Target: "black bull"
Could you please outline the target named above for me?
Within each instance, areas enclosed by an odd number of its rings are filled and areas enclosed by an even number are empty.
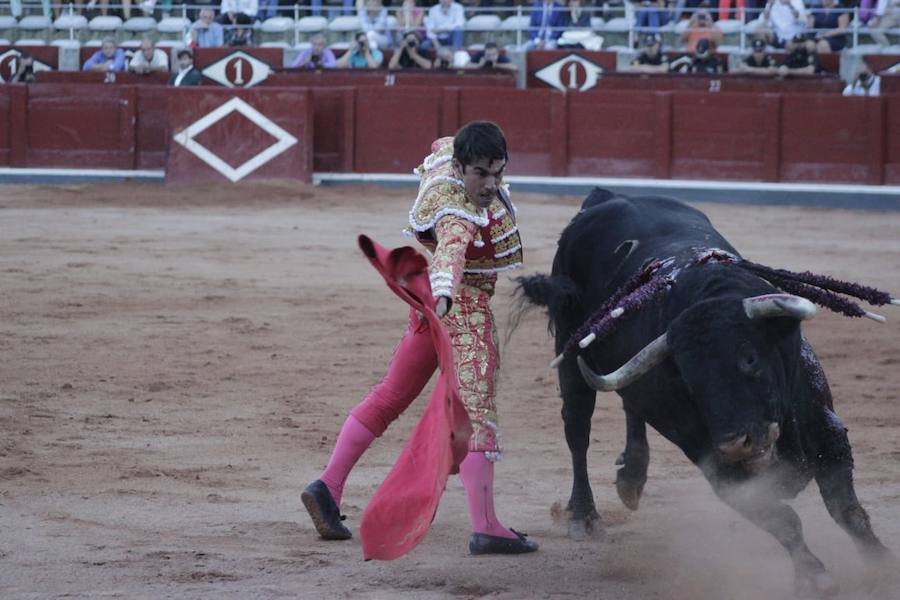
[[[645,423],[679,447],[702,471],[719,497],[753,523],[772,534],[790,552],[800,588],[817,594],[834,586],[822,562],[806,547],[797,513],[782,501],[796,496],[814,477],[831,517],[851,536],[866,559],[883,559],[891,555],[872,531],[868,515],[857,500],[852,479],[853,459],[845,428],[833,411],[832,397],[819,362],[800,331],[799,321],[815,312],[810,302],[783,294],[759,277],[728,264],[697,261],[709,249],[738,255],[701,212],[674,200],[656,197],[622,197],[596,189],[561,235],[551,274],[520,278],[520,290],[529,302],[547,307],[559,355],[574,332],[630,278],[655,260],[664,261],[662,269],[672,283],[657,302],[650,302],[636,314],[622,315],[614,331],[580,351],[568,352],[558,367],[566,439],[572,455],[574,479],[569,505],[572,537],[585,536],[598,518],[588,477],[586,457],[597,389],[618,389],[626,415],[626,446],[618,462],[617,491],[628,508],[636,509],[646,479],[649,454]],[[750,316],[745,299],[778,294],[763,313]],[[651,359],[630,360],[663,334],[664,349]],[[596,372],[609,373],[624,365],[633,370],[610,388]]]

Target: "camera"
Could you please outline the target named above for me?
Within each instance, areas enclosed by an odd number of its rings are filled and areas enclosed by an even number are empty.
[[[858,77],[859,81],[864,83],[869,80],[870,74],[867,72],[861,72]]]

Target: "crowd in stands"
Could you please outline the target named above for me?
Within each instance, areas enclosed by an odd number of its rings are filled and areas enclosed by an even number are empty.
[[[313,32],[289,67],[318,69],[347,68],[433,69],[457,68],[517,70],[502,48],[486,35],[477,46],[466,45],[467,22],[474,15],[497,14],[509,17],[515,11],[526,18],[516,49],[601,48],[603,31],[591,17],[607,17],[609,23],[628,15],[629,42],[637,39],[637,55],[630,69],[645,72],[677,71],[693,73],[721,73],[729,68],[719,53],[736,22],[752,49],[734,70],[744,73],[775,75],[818,73],[821,69],[818,55],[842,51],[847,46],[852,17],[867,25],[873,42],[886,48],[890,43],[886,33],[900,26],[900,0],[643,0],[636,2],[621,0],[424,0],[361,0],[305,0],[301,14],[292,0],[189,0],[111,0],[75,0],[63,10],[99,14],[183,15],[189,18],[183,41],[188,54],[179,56],[178,84],[190,84],[192,48],[255,45],[260,22],[282,15],[355,15],[357,30],[344,40]],[[146,36],[129,61],[113,36],[104,39],[100,48],[84,65],[85,70],[148,72],[169,71],[168,54],[154,46],[152,37]],[[855,82],[869,92],[876,81],[861,71]],[[12,15],[22,15],[22,0],[11,0]],[[50,0],[43,0],[44,11],[50,10]],[[669,52],[662,50],[669,39]]]

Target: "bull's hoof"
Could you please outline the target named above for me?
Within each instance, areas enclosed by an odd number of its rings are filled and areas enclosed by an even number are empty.
[[[570,518],[568,526],[568,536],[575,541],[583,541],[598,536],[602,531],[599,526],[600,518],[598,513],[594,510],[589,515],[584,518]]]
[[[639,508],[639,504],[644,486],[644,481],[633,481],[621,477],[617,477],[616,484],[616,488],[619,498],[628,509],[635,511]]]
[[[833,597],[839,593],[839,587],[829,573],[825,571],[815,573],[811,573],[805,576],[798,575],[795,581],[795,594],[797,598],[804,599],[820,599],[824,597]]]

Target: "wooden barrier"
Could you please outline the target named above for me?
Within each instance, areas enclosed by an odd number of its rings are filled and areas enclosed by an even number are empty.
[[[201,105],[208,111],[234,97],[248,102],[292,135],[309,143],[311,151],[290,159],[305,179],[311,171],[409,173],[427,153],[430,142],[438,136],[453,134],[465,121],[492,118],[502,126],[510,143],[510,173],[527,175],[680,178],[801,182],[900,183],[900,95],[878,98],[843,97],[838,94],[775,94],[684,91],[605,90],[567,94],[545,89],[527,90],[448,86],[259,87],[240,91],[208,86],[186,90],[154,85],[58,84],[0,86],[0,165],[18,167],[173,168],[171,136],[186,125],[188,111],[195,121]],[[237,121],[225,129],[236,141],[235,152],[251,155],[275,142],[252,127],[239,127]],[[278,165],[253,172],[258,176],[292,175]],[[247,160],[246,156],[224,157],[233,169]],[[306,131],[291,119],[306,119]],[[215,144],[228,148],[225,139],[214,139]],[[181,162],[199,167],[192,157]]]

